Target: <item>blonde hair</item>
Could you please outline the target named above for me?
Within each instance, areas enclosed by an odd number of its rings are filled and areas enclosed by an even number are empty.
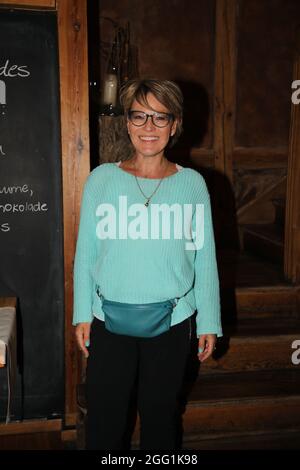
[[[170,138],[169,146],[174,145],[183,131],[182,123],[183,105],[183,96],[179,87],[175,82],[167,80],[149,79],[134,79],[125,83],[121,89],[120,96],[120,101],[126,115],[135,100],[141,104],[150,107],[147,100],[147,94],[152,93],[157,100],[167,108],[177,122],[176,131],[173,137]]]

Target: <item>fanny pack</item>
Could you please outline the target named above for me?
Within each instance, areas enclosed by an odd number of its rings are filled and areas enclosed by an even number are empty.
[[[135,304],[112,301],[104,298],[97,287],[97,293],[102,301],[102,307],[105,317],[105,328],[112,333],[137,337],[155,337],[169,330],[171,323],[171,316],[174,308],[177,303],[176,298],[160,302],[141,304]]]

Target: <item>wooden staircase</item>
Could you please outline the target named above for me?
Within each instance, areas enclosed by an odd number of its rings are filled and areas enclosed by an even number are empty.
[[[274,217],[266,223],[244,223],[241,228],[243,253],[221,253],[218,260],[222,290],[222,306],[224,337],[219,339],[217,349],[212,357],[201,365],[196,374],[187,375],[183,391],[184,403],[182,418],[183,433],[182,446],[188,449],[283,449],[300,448],[300,364],[292,363],[293,342],[300,339],[299,287],[289,284],[283,277],[284,228],[285,203],[283,197],[271,197]],[[252,207],[252,220],[256,208]],[[266,197],[265,204],[270,204]]]
[[[248,255],[240,255],[235,258],[236,267],[232,270],[230,256],[220,255],[224,263],[220,267],[224,336],[218,339],[217,349],[211,358],[200,364],[197,358],[197,342],[195,332],[180,401],[181,415],[178,425],[182,432],[180,442],[183,449],[269,449],[300,448],[300,365],[292,363],[293,341],[300,338],[299,288],[286,283],[275,265]],[[83,418],[85,413],[84,386],[79,388],[79,400],[81,412],[78,428],[78,448],[84,448]],[[132,449],[139,449],[139,417],[135,415],[129,431]],[[267,279],[272,279],[272,286],[265,283]]]
[[[267,446],[280,448],[280,441],[272,442],[272,436],[291,434],[295,445],[300,445],[300,367],[292,363],[291,356],[294,351],[291,347],[294,340],[300,337],[300,326],[299,319],[295,322],[289,319],[279,321],[277,313],[261,320],[259,326],[253,318],[241,319],[236,329],[225,328],[225,335],[220,342],[214,356],[201,365],[198,377],[191,388],[184,416],[184,447],[201,449],[210,448],[263,448]]]
[[[292,364],[292,344],[295,339],[300,339],[300,322],[297,306],[297,290],[283,285],[278,287],[248,288],[244,287],[236,290],[238,313],[237,323],[224,325],[224,337],[219,339],[217,348],[212,358],[200,365],[197,361],[196,354],[197,343],[194,341],[181,398],[182,425],[182,449],[279,449],[300,447],[300,365]],[[132,441],[133,449],[138,448],[139,436],[139,422],[137,418]]]

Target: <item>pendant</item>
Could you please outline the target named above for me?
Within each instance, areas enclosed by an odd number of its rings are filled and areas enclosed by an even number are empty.
[[[150,199],[148,199],[144,205],[147,207],[149,206],[149,203]]]

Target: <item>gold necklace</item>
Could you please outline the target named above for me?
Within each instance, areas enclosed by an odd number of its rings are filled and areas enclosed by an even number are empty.
[[[150,196],[146,196],[141,188],[136,175],[135,173],[135,178],[138,186],[141,192],[146,199],[146,202],[143,204],[147,207],[149,206],[150,200],[157,191],[161,183],[165,176],[166,170],[168,166],[168,163],[162,178],[160,180],[157,186],[153,192]],[[136,174],[136,164],[134,165],[135,171]]]

